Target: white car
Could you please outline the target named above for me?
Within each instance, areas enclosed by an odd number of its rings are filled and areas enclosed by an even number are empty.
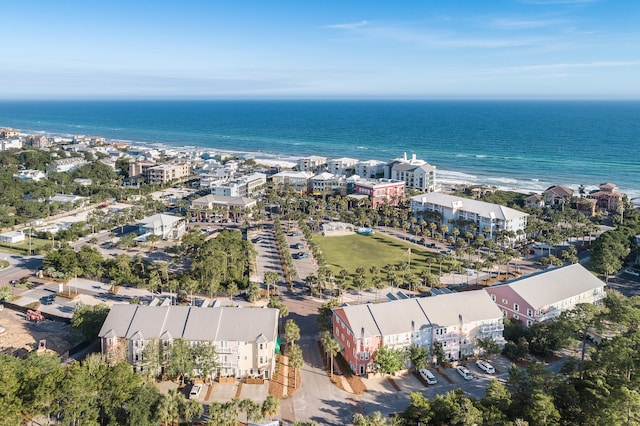
[[[628,268],[623,271],[626,273],[635,276],[640,276],[640,272],[639,272],[632,268]]]
[[[473,379],[473,375],[471,373],[466,367],[462,366],[457,366],[459,367],[456,367],[457,372],[466,380],[471,380]]]
[[[489,362],[482,360],[477,360],[475,363],[480,369],[489,374],[493,374],[495,373],[495,369]]]
[[[203,386],[202,384],[197,384],[193,385],[189,394],[189,398],[192,399],[197,399],[199,396],[202,390]]]
[[[437,380],[433,373],[427,369],[421,369],[420,368],[419,373],[423,379],[428,383],[426,384],[432,385],[437,383]]]

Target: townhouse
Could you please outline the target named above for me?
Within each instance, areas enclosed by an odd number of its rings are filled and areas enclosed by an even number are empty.
[[[377,160],[367,160],[365,161],[359,161],[355,166],[355,174],[359,176],[364,179],[369,179],[380,178],[384,176],[384,167],[385,163],[381,161]]]
[[[359,161],[359,160],[351,158],[343,157],[342,158],[334,159],[327,161],[327,171],[332,174],[337,175],[346,175],[348,176],[353,174],[355,166]]]
[[[131,364],[134,370],[143,373],[149,368],[149,360],[145,358],[145,348],[150,342],[159,341],[164,348],[169,348],[175,339],[182,339],[188,341],[191,347],[200,342],[214,343],[216,349],[218,369],[214,376],[233,377],[238,378],[253,377],[272,378],[275,366],[275,356],[278,334],[278,309],[265,308],[211,307],[179,306],[153,306],[122,304],[115,304],[111,309],[99,333],[102,354],[109,364],[124,360]]]
[[[306,172],[302,171],[298,172],[292,171],[282,171],[271,176],[271,180],[276,188],[281,189],[287,188],[292,189],[301,193],[306,193],[308,190],[308,185],[309,179],[314,175],[310,172]]]
[[[340,307],[333,310],[332,324],[334,336],[340,345],[343,356],[355,373],[361,375],[375,371],[374,358],[376,350],[383,346],[395,349],[407,349],[411,344],[428,348],[433,357],[433,344],[437,342],[442,346],[446,359],[451,361],[479,354],[481,350],[477,344],[479,338],[492,338],[500,344],[504,344],[502,313],[486,292],[482,290],[465,292],[444,294],[432,297],[403,299],[377,304],[366,304]]]
[[[346,195],[347,191],[347,180],[345,176],[335,175],[328,172],[324,172],[309,178],[309,192],[315,195],[334,195],[338,194],[342,195]]]
[[[475,234],[484,233],[487,238],[496,238],[496,234],[500,231],[505,231],[509,233],[509,240],[525,239],[525,230],[528,214],[514,209],[499,205],[437,192],[411,197],[411,206],[415,217],[425,216],[428,220],[435,221],[448,227],[448,232],[452,231],[454,227],[458,227],[461,231],[470,231]]]
[[[327,157],[317,156],[310,156],[299,159],[297,162],[298,170],[305,172],[315,172],[320,170],[327,165]]]
[[[503,317],[518,319],[527,327],[536,322],[557,318],[562,312],[573,309],[579,303],[599,304],[605,297],[605,284],[580,264],[571,265],[548,270],[503,284],[487,287],[485,290],[500,309]]]

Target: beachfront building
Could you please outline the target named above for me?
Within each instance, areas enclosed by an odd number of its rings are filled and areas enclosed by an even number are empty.
[[[191,201],[190,210],[191,217],[196,217],[203,221],[206,221],[224,218],[224,219],[231,218],[238,220],[250,211],[257,204],[257,200],[245,197],[225,196],[209,194]]]
[[[503,284],[487,287],[485,290],[500,309],[503,316],[520,320],[524,325],[529,326],[536,322],[554,319],[558,317],[562,312],[573,309],[579,303],[599,304],[605,297],[605,284],[577,262],[571,265],[548,270]]]
[[[314,175],[310,172],[298,171],[282,171],[271,176],[271,179],[275,187],[279,189],[292,189],[301,193],[306,193],[308,190],[308,181]]]
[[[31,146],[35,148],[40,148],[40,149],[49,147],[52,145],[51,140],[47,137],[43,135],[30,135],[26,137],[26,145]]]
[[[612,183],[604,183],[599,185],[599,189],[588,193],[586,198],[595,200],[597,207],[606,211],[615,211],[623,198],[624,194],[618,190],[616,185]]]
[[[23,147],[23,142],[21,139],[17,138],[12,138],[14,139],[0,139],[0,151],[3,151],[11,149],[19,149]]]
[[[376,350],[383,346],[394,349],[406,349],[412,344],[429,349],[433,356],[433,345],[437,342],[442,346],[446,359],[450,361],[480,354],[481,349],[476,345],[479,338],[492,338],[500,344],[504,344],[503,333],[502,312],[483,290],[465,292],[444,294],[432,297],[403,299],[377,304],[365,304],[339,307],[334,309],[332,319],[333,335],[339,343],[344,358],[356,374],[363,375],[376,371],[373,360]]]
[[[415,154],[412,154],[411,158],[407,158],[407,154],[405,152],[403,157],[396,158],[387,163],[383,167],[383,173],[385,178],[400,180],[406,182],[406,187],[418,190],[422,192],[432,192],[438,190],[436,179],[436,168],[430,165],[423,160],[417,159]]]
[[[354,169],[359,160],[351,158],[343,157],[342,158],[334,159],[327,161],[327,171],[335,175],[346,175],[348,176],[354,174]]]
[[[88,164],[90,163],[83,158],[85,157],[70,157],[72,158],[67,158],[55,160],[50,163],[47,167],[48,171],[52,172],[65,173],[73,170],[84,165]]]
[[[22,170],[17,173],[13,174],[13,179],[18,179],[29,182],[37,182],[47,178],[45,173],[39,170]]]
[[[184,163],[168,164],[163,164],[155,165],[146,169],[145,174],[145,181],[151,185],[162,185],[170,182],[183,181],[189,177],[191,173],[191,168],[189,163],[183,162]]]
[[[360,161],[354,166],[355,174],[359,176],[364,179],[371,179],[380,178],[384,176],[384,167],[385,163],[381,161],[377,160],[367,160],[365,161]]]
[[[555,185],[546,189],[542,194],[544,201],[544,205],[549,207],[556,208],[561,207],[570,202],[573,196],[573,191],[571,188],[561,185]]]
[[[15,129],[3,127],[4,128],[0,128],[0,139],[9,139],[19,137],[20,133],[20,131]]]
[[[495,239],[497,235],[503,234],[509,241],[524,239],[525,235],[524,231],[527,223],[528,214],[514,209],[499,205],[442,193],[435,192],[411,197],[411,207],[415,217],[424,217],[429,221],[434,221],[447,226],[449,234],[455,226],[462,232],[470,231],[475,234],[482,233],[488,238]]]
[[[317,156],[310,156],[299,159],[297,162],[298,170],[305,172],[312,172],[314,173],[319,171],[327,165],[327,157]]]
[[[309,178],[309,192],[316,196],[333,195],[346,195],[347,191],[347,180],[345,176],[341,175],[335,175],[328,172],[324,172]]]
[[[154,235],[158,236],[164,240],[177,240],[185,233],[185,222],[184,218],[172,215],[164,214],[156,214],[145,218],[138,222],[138,232],[139,236],[138,241],[145,241],[147,236]]]
[[[370,207],[376,209],[383,204],[397,205],[404,196],[405,194],[405,182],[389,179],[380,179],[376,180],[359,180],[355,182],[354,194],[367,196],[370,202]]]
[[[134,371],[146,374],[153,364],[149,359],[145,359],[145,348],[152,342],[159,343],[167,350],[176,339],[182,339],[189,342],[189,347],[193,348],[199,343],[209,343],[216,346],[218,369],[212,376],[243,378],[250,377],[272,378],[275,366],[275,356],[278,334],[278,310],[266,308],[211,307],[177,306],[154,306],[123,304],[115,304],[111,309],[98,335],[100,339],[103,357],[110,364],[124,360],[133,366]],[[162,373],[164,366],[160,360],[159,370],[153,374]]]

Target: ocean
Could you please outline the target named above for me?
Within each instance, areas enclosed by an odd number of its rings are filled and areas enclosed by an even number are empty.
[[[192,146],[215,152],[249,153],[258,158],[294,159],[309,155],[385,160],[413,154],[437,167],[439,181],[491,184],[507,190],[541,191],[554,184],[563,184],[576,189],[583,184],[589,191],[604,182],[613,182],[636,203],[640,202],[640,102],[618,101],[25,101],[2,101],[0,105],[0,125],[19,129],[24,133],[42,133],[67,136],[81,134],[140,144],[160,144],[179,147]]]

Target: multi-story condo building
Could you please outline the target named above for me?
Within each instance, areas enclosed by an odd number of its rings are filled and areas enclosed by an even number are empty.
[[[346,195],[347,191],[347,180],[345,176],[334,175],[328,172],[324,172],[314,176],[309,179],[309,192],[315,195],[334,195],[338,194],[342,195]]]
[[[384,167],[385,163],[381,161],[377,160],[369,160],[365,161],[359,161],[355,166],[355,174],[364,179],[369,179],[380,178],[384,176]]]
[[[147,168],[145,175],[145,179],[148,184],[155,185],[160,185],[175,181],[182,180],[189,177],[191,172],[190,163],[179,163],[177,164],[162,164]]]
[[[340,307],[333,310],[333,335],[339,343],[344,357],[354,372],[360,375],[375,371],[373,360],[376,350],[383,346],[395,349],[404,349],[413,344],[419,346],[428,348],[432,357],[434,343],[438,342],[442,347],[447,360],[456,360],[469,356],[478,355],[481,350],[477,345],[478,338],[491,338],[500,344],[504,343],[503,333],[502,312],[483,290],[445,294],[431,297],[402,299],[378,304],[366,304]]]
[[[300,171],[311,172],[316,172],[327,165],[327,157],[317,156],[310,156],[302,158],[297,161],[298,168]]]
[[[124,360],[130,363],[135,371],[146,373],[151,363],[145,356],[145,348],[152,342],[159,343],[167,350],[176,339],[182,339],[190,343],[191,347],[201,342],[214,344],[216,349],[218,368],[213,376],[234,377],[238,378],[253,377],[271,378],[275,367],[275,353],[278,334],[278,310],[266,308],[206,307],[182,306],[152,306],[121,304],[115,304],[111,309],[98,335],[101,340],[102,353],[108,363],[113,363]]]
[[[33,147],[38,148],[46,148],[52,145],[50,139],[47,137],[43,135],[30,135],[26,137],[26,144]]]
[[[529,326],[536,322],[553,319],[559,316],[562,312],[573,309],[578,303],[585,303],[598,304],[606,296],[604,283],[578,263],[554,269],[548,270],[507,283],[488,287],[485,290],[501,310],[504,317],[514,318],[522,321],[524,325]]]
[[[23,143],[21,139],[17,138],[12,138],[14,139],[0,139],[0,151],[2,151],[12,149],[19,149],[23,147]]]
[[[500,232],[505,231],[505,238],[516,240],[525,238],[524,230],[526,226],[528,214],[514,209],[499,205],[436,192],[411,197],[412,211],[416,217],[423,215],[430,221],[435,221],[447,226],[450,233],[455,226],[462,231],[470,231],[475,234],[482,233],[487,237],[495,239]]]
[[[244,197],[222,196],[210,194],[191,201],[190,211],[192,216],[197,217],[202,220],[209,220],[213,218],[231,218],[238,219],[249,212],[249,210],[257,204],[257,200]]]
[[[381,179],[377,180],[360,180],[355,183],[354,193],[359,194],[368,195],[371,206],[374,209],[385,203],[393,205],[397,205],[400,200],[404,197],[405,191],[405,182],[388,179]]]
[[[409,160],[405,152],[404,157],[394,159],[384,165],[384,177],[397,180],[401,180],[406,183],[406,187],[426,192],[432,192],[438,189],[436,178],[436,167],[429,164],[422,160],[417,159],[415,153]]]
[[[15,129],[9,128],[0,128],[0,139],[8,139],[12,138],[17,137],[20,135],[20,131]]]
[[[308,190],[308,181],[314,175],[309,172],[282,171],[271,176],[272,181],[277,188],[290,188],[302,193],[306,193]]]
[[[344,157],[342,158],[334,159],[327,161],[327,171],[332,174],[337,175],[346,175],[348,176],[354,173],[354,169],[359,160],[351,158]]]

